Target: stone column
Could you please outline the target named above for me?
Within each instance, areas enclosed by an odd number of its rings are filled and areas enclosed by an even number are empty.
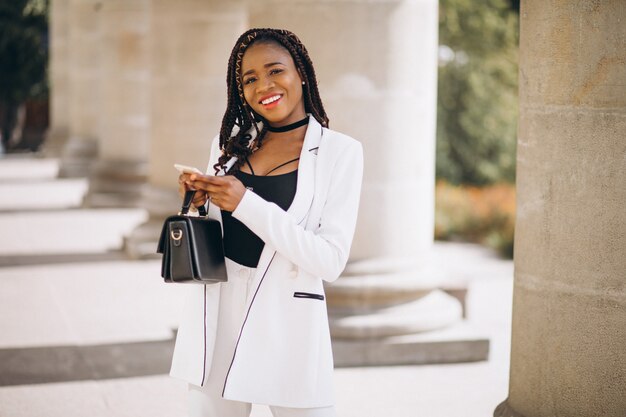
[[[100,10],[102,27],[101,48],[102,96],[98,158],[91,167],[90,188],[86,200],[87,204],[93,206],[135,206],[140,199],[141,188],[147,180],[147,164],[150,135],[150,58],[149,54],[150,0],[108,0],[103,3]]]
[[[626,2],[621,0],[552,2],[530,0],[522,2],[520,52],[520,115],[517,166],[517,218],[515,240],[515,265],[509,398],[495,409],[494,416],[545,417],[549,416],[622,417],[626,412],[626,209],[626,42]]]
[[[174,162],[196,166],[203,170],[207,167],[211,140],[219,131],[226,104],[226,76],[228,59],[232,48],[238,36],[245,30],[246,16],[244,7],[237,1],[224,2],[215,0],[182,0],[174,2],[165,0],[156,1],[152,3],[151,31],[151,140],[149,152],[148,185],[142,196],[142,205],[150,211],[150,221],[136,229],[126,242],[127,252],[134,257],[155,256],[156,245],[163,219],[179,210],[181,202],[176,190],[178,174],[173,167]]]
[[[99,0],[69,0],[68,21],[68,47],[69,51],[68,60],[68,68],[69,86],[68,90],[69,130],[69,138],[63,149],[61,157],[61,176],[84,176],[88,175],[90,164],[97,154],[97,139],[99,135],[99,122],[101,94],[100,85],[100,10],[103,3]]]
[[[68,63],[69,53],[68,41],[69,33],[68,15],[69,11],[69,0],[52,0],[50,4],[50,21],[49,25],[50,49],[49,69],[50,75],[50,126],[44,144],[44,153],[48,156],[59,156],[64,146],[69,134],[70,119],[68,106],[69,102],[69,79],[68,75],[69,67]]]
[[[327,288],[330,321],[334,344],[335,362],[339,365],[355,365],[428,362],[485,358],[484,348],[477,358],[473,349],[466,349],[462,355],[448,354],[445,347],[426,352],[419,347],[423,332],[448,327],[462,319],[462,307],[459,300],[438,289],[442,284],[442,274],[429,266],[428,260],[433,241],[434,219],[434,182],[438,25],[438,0],[404,0],[335,2],[268,0],[250,2],[250,24],[254,27],[273,27],[289,29],[298,35],[306,46],[315,66],[322,98],[330,120],[330,127],[355,137],[364,144],[365,166],[362,200],[350,261],[342,278]]]

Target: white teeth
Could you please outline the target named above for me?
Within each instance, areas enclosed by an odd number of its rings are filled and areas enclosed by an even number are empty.
[[[276,96],[271,97],[262,101],[261,103],[265,105],[269,104],[275,101],[276,101],[282,97],[280,95],[276,95]]]

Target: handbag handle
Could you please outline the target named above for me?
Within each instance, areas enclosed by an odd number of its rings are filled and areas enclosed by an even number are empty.
[[[182,206],[179,215],[187,215],[191,206],[196,190],[189,190],[185,192]],[[197,208],[200,216],[207,216],[207,210],[204,205]]]
[[[191,206],[196,190],[189,190],[185,192],[182,206],[179,215],[187,215]],[[231,157],[220,172],[216,175],[225,175],[229,171],[238,159],[237,157]],[[197,208],[200,216],[207,216],[207,209],[204,205]],[[208,200],[206,205],[210,204],[210,200]]]

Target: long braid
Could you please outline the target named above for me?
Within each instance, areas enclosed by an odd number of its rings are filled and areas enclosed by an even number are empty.
[[[219,144],[222,153],[214,167],[216,174],[231,156],[238,156],[238,161],[232,169],[237,171],[244,162],[245,158],[261,146],[267,131],[267,123],[263,123],[263,127],[259,132],[257,122],[261,119],[245,101],[243,90],[241,72],[241,63],[246,49],[255,42],[274,42],[286,48],[293,58],[296,67],[306,82],[303,89],[305,111],[312,114],[315,119],[324,127],[328,127],[329,121],[320,97],[315,71],[311,60],[305,47],[296,35],[287,30],[266,28],[256,28],[244,32],[237,40],[229,58],[227,74],[227,105],[221,126]],[[248,146],[251,136],[247,133],[253,126],[257,131],[256,148],[251,150]],[[239,128],[238,132],[231,137],[232,131],[235,126]]]

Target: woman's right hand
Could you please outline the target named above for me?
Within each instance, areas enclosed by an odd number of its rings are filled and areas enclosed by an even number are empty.
[[[178,191],[181,199],[184,199],[185,193],[191,189],[190,185],[190,178],[191,174],[184,173],[179,176],[178,183],[179,181],[179,187]],[[199,207],[205,205],[208,199],[208,193],[204,190],[197,190],[194,196],[192,203],[195,207]]]

